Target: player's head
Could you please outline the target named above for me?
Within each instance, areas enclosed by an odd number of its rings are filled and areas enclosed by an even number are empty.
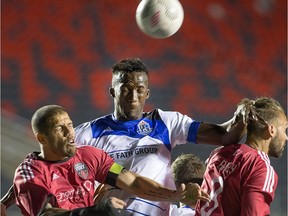
[[[278,158],[282,155],[287,139],[287,135],[286,132],[288,125],[287,117],[283,108],[278,101],[272,98],[262,97],[255,100],[243,99],[240,103],[250,103],[252,114],[254,113],[258,120],[256,121],[252,119],[248,121],[247,130],[247,140],[259,140],[259,138],[266,141],[267,145],[269,145],[268,155],[273,157]]]
[[[140,59],[136,58],[127,58],[129,59],[124,59],[117,63],[112,67],[112,85],[110,89],[110,93],[114,100],[114,113],[115,117],[119,120],[135,120],[141,118],[146,99],[149,99],[150,91],[148,87],[149,81],[149,72],[147,67]]]
[[[178,188],[181,184],[182,183],[186,184],[190,182],[194,183],[198,183],[200,186],[202,183],[203,177],[205,170],[205,165],[203,161],[198,157],[192,154],[182,154],[176,158],[172,164],[172,173],[175,183],[176,187]]]
[[[55,105],[48,105],[40,108],[36,111],[32,117],[31,122],[32,129],[41,147],[42,156],[45,155],[44,159],[49,160],[60,160],[64,158],[69,156],[73,156],[76,152],[76,148],[74,139],[75,137],[75,132],[73,127],[73,123],[68,114],[61,106]]]

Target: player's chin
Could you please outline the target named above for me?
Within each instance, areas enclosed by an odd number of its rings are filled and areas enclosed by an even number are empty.
[[[277,159],[281,157],[284,149],[282,150],[280,150],[276,152],[275,151],[273,152],[269,152],[268,155]]]
[[[71,157],[75,155],[77,150],[76,147],[77,146],[70,145],[68,147],[67,145],[66,154],[67,156]]]
[[[140,110],[138,109],[134,108],[136,109],[130,109],[129,112],[126,112],[125,115],[127,119],[131,120],[135,120],[139,119],[142,115],[142,112],[138,111]]]

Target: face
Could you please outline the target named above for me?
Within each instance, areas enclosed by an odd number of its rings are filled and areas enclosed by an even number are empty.
[[[276,158],[280,158],[281,157],[285,147],[286,143],[287,139],[288,141],[287,133],[288,123],[287,119],[283,114],[282,118],[279,119],[279,124],[276,128],[276,132],[274,137],[272,138],[269,146],[269,150],[268,155]]]
[[[42,135],[44,140],[44,144],[42,143],[44,147],[45,151],[45,158],[48,160],[59,160],[75,155],[76,151],[76,147],[74,137],[75,139],[75,132],[74,130],[72,121],[67,113],[63,112],[59,113],[48,119],[48,125],[49,125],[46,133]]]
[[[114,114],[117,120],[133,120],[140,119],[142,116],[143,110],[146,100],[149,96],[150,91],[148,88],[148,75],[144,72],[134,72],[126,74],[122,73],[113,76],[113,86],[110,90],[110,94],[114,97],[114,103],[115,109]]]

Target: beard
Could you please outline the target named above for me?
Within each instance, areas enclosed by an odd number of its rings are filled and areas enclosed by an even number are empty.
[[[65,154],[67,157],[71,157],[75,155],[77,150],[76,151],[76,146],[67,146],[65,153]]]
[[[281,141],[278,137],[274,137],[274,139],[273,137],[269,146],[269,150],[268,155],[275,158],[280,158],[282,155],[284,149],[284,145],[282,145]]]

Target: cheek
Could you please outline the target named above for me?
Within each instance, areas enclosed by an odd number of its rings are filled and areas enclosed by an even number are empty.
[[[280,141],[284,140],[287,140],[287,136],[286,131],[281,130],[281,135],[278,137],[282,140]]]
[[[147,98],[147,94],[141,94],[139,97],[141,101],[145,101]]]

